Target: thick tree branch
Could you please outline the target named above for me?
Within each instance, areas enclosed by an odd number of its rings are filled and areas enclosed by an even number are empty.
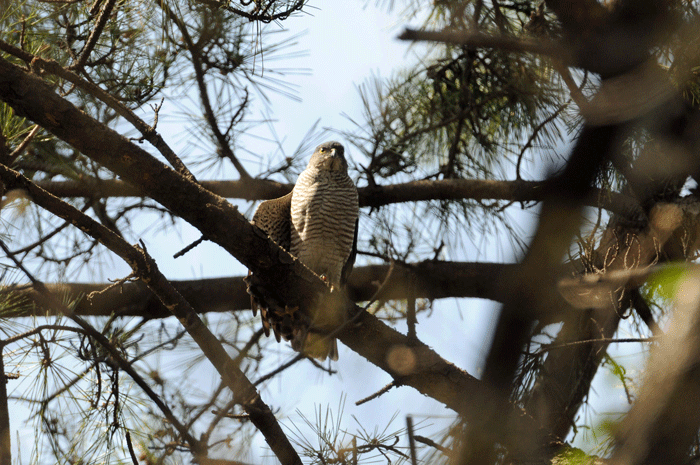
[[[407,298],[411,278],[415,279],[415,295],[419,298],[435,299],[446,298],[480,298],[500,301],[503,297],[495,285],[503,274],[516,265],[491,263],[470,263],[428,261],[404,266],[396,264],[388,281],[376,298],[386,300]],[[114,286],[109,284],[68,283],[47,285],[52,292],[62,295],[68,300],[76,301],[75,310],[77,315],[106,316],[114,314],[122,316],[137,316],[145,318],[164,318],[172,315],[141,281],[133,281]],[[198,313],[234,311],[250,309],[250,297],[242,277],[237,277],[176,281],[170,281],[176,290],[187,300]],[[374,296],[389,271],[389,265],[371,265],[354,269],[348,282],[348,295],[353,302],[367,301]],[[0,289],[0,294],[11,293],[16,313],[4,312],[4,317],[52,314],[52,309],[43,307],[32,286],[13,286]]]
[[[379,207],[391,204],[435,200],[499,200],[521,202],[538,202],[543,200],[546,192],[546,182],[518,180],[508,181],[469,179],[447,179],[443,180],[422,180],[390,185],[382,185],[358,188],[361,207]],[[121,180],[101,180],[93,182],[63,181],[40,181],[38,185],[55,195],[62,198],[85,197],[95,198],[104,197],[139,197],[145,195],[142,190]],[[246,200],[264,200],[281,197],[289,193],[294,185],[259,179],[248,179],[240,181],[201,181],[201,185],[212,192],[226,198],[236,198]],[[634,198],[615,192],[607,192],[600,189],[593,189],[585,200],[585,205],[603,208],[623,216],[629,216],[641,211]]]

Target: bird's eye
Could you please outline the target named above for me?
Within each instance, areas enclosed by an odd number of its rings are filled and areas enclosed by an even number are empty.
[[[325,153],[328,149],[324,147],[323,147],[321,148],[320,148],[319,152],[321,153]]]

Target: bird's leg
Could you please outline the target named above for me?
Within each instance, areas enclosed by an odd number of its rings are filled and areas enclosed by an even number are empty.
[[[330,284],[330,280],[328,276],[324,273],[319,276],[321,279],[325,284],[330,286],[330,292],[333,292],[335,288],[336,287],[332,284]]]

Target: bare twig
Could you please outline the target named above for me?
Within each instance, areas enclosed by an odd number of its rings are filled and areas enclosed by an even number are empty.
[[[367,397],[356,401],[355,405],[358,406],[377,398],[387,392],[392,388],[397,386],[397,382],[393,381],[382,388],[378,391]]]
[[[24,151],[39,131],[41,129],[39,125],[34,125],[34,126],[23,140],[9,155],[8,165],[11,165]]]
[[[254,382],[254,385],[259,385],[297,363],[302,360],[308,358],[302,354],[297,354],[295,357],[268,373],[262,376]]]
[[[526,142],[522,147],[517,160],[516,167],[516,179],[520,181],[521,177],[520,172],[521,162],[527,149],[531,147],[534,141],[537,137],[539,133],[543,128],[557,117],[566,108],[566,104],[562,104],[555,112],[553,112],[550,116],[546,118],[535,127],[532,133]]]
[[[417,465],[417,460],[415,442],[414,434],[413,419],[411,415],[407,415],[406,419],[408,436],[410,449],[410,456],[412,465]]]
[[[428,438],[418,435],[414,435],[415,441],[420,442],[427,445],[432,447],[442,452],[449,457],[451,457],[453,453],[451,450],[443,446]]]
[[[135,453],[131,440],[131,436],[129,431],[127,431],[125,435],[126,442],[133,465],[139,465],[138,460]]]
[[[126,282],[132,281],[135,277],[133,272],[127,276],[114,281],[108,286],[103,289],[98,291],[94,291],[87,295],[86,298],[90,303],[93,298],[110,290],[116,287],[122,286]]]
[[[201,237],[184,248],[173,255],[173,258],[178,258],[185,255],[187,253],[193,249],[206,240],[204,236],[201,236]]]
[[[95,25],[91,31],[86,42],[77,59],[74,63],[70,65],[68,69],[79,71],[83,68],[89,58],[89,57],[105,27],[115,5],[117,0],[107,0],[100,12]]]
[[[584,340],[569,342],[570,343],[552,344],[544,345],[538,352],[538,354],[553,350],[571,347],[575,347],[580,345],[604,343],[608,344],[617,343],[634,343],[657,342],[661,339],[661,336],[650,336],[652,337],[640,338],[601,338]]]

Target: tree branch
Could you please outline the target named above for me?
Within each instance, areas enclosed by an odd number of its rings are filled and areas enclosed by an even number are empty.
[[[687,274],[678,291],[680,295],[667,332],[657,347],[653,348],[645,372],[644,381],[637,400],[622,424],[618,437],[618,445],[610,463],[636,465],[666,463],[687,463],[689,450],[696,440],[700,421],[700,409],[695,408],[700,397],[700,295],[699,291],[700,273],[694,271]]]
[[[205,112],[205,117],[223,155],[227,157],[232,163],[238,172],[241,179],[247,179],[252,178],[235,155],[229,144],[230,138],[221,131],[208,94],[208,89],[205,80],[205,73],[200,48],[195,45],[183,20],[175,14],[165,1],[157,3],[163,11],[175,24],[179,30],[190,54],[201,101]]]
[[[379,207],[391,204],[436,200],[499,200],[521,202],[538,202],[544,199],[547,185],[546,181],[534,181],[516,180],[510,181],[467,179],[447,179],[443,180],[424,180],[388,185],[357,188],[361,207]],[[94,198],[109,197],[140,197],[145,194],[142,190],[121,180],[95,180],[94,182],[76,181],[39,181],[38,185],[55,195],[63,198],[86,197]],[[247,200],[266,200],[284,196],[292,190],[294,184],[284,184],[269,180],[257,179],[247,179],[240,181],[201,181],[201,185],[212,192],[223,197]],[[641,211],[636,201],[627,195],[593,188],[583,203],[588,206],[599,207],[626,217],[631,216]]]
[[[407,28],[398,36],[398,40],[415,41],[427,41],[482,48],[492,48],[519,53],[531,53],[553,57],[566,62],[569,58],[565,48],[558,43],[541,38],[536,40],[486,34],[477,32],[465,31],[424,31]]]
[[[405,266],[396,263],[393,273],[377,297],[384,300],[403,299],[407,298],[411,275],[415,277],[416,297],[429,299],[454,298],[479,298],[501,301],[503,297],[495,285],[503,274],[516,265],[510,264],[426,261]],[[141,281],[133,281],[116,285],[101,283],[74,283],[46,284],[50,290],[75,302],[75,313],[84,316],[137,316],[145,318],[164,318],[172,315]],[[221,312],[250,309],[250,296],[247,292],[244,276],[237,277],[171,281],[176,290],[187,300],[198,313]],[[348,295],[353,302],[364,302],[373,297],[388,271],[389,265],[371,265],[354,268],[348,282]],[[37,290],[30,285],[0,287],[0,294],[11,294],[14,312],[7,311],[4,316],[11,317],[52,314],[52,309],[43,307],[36,295]]]
[[[100,11],[95,25],[91,31],[89,36],[79,56],[75,62],[71,64],[70,69],[80,71],[86,63],[99,38],[103,31],[106,24],[110,17],[112,10],[116,3],[116,0],[107,0],[102,7]]]
[[[16,113],[27,117],[134,185],[142,187],[144,193],[199,229],[206,238],[217,243],[257,275],[268,299],[289,305],[307,309],[318,296],[328,294],[328,288],[321,279],[269,239],[224,200],[175,172],[109,128],[91,118],[54,92],[45,82],[0,58],[0,99],[8,103]],[[400,384],[409,385],[469,418],[475,417],[482,413],[488,394],[477,379],[446,361],[424,344],[417,344],[361,309],[354,307],[350,315],[352,324],[347,324],[336,334],[342,342],[375,365],[386,371]],[[8,187],[27,189],[31,197],[45,193],[16,173],[3,176]],[[395,365],[402,356],[409,361],[415,356],[415,363]],[[135,257],[128,257],[129,264],[136,264]]]

